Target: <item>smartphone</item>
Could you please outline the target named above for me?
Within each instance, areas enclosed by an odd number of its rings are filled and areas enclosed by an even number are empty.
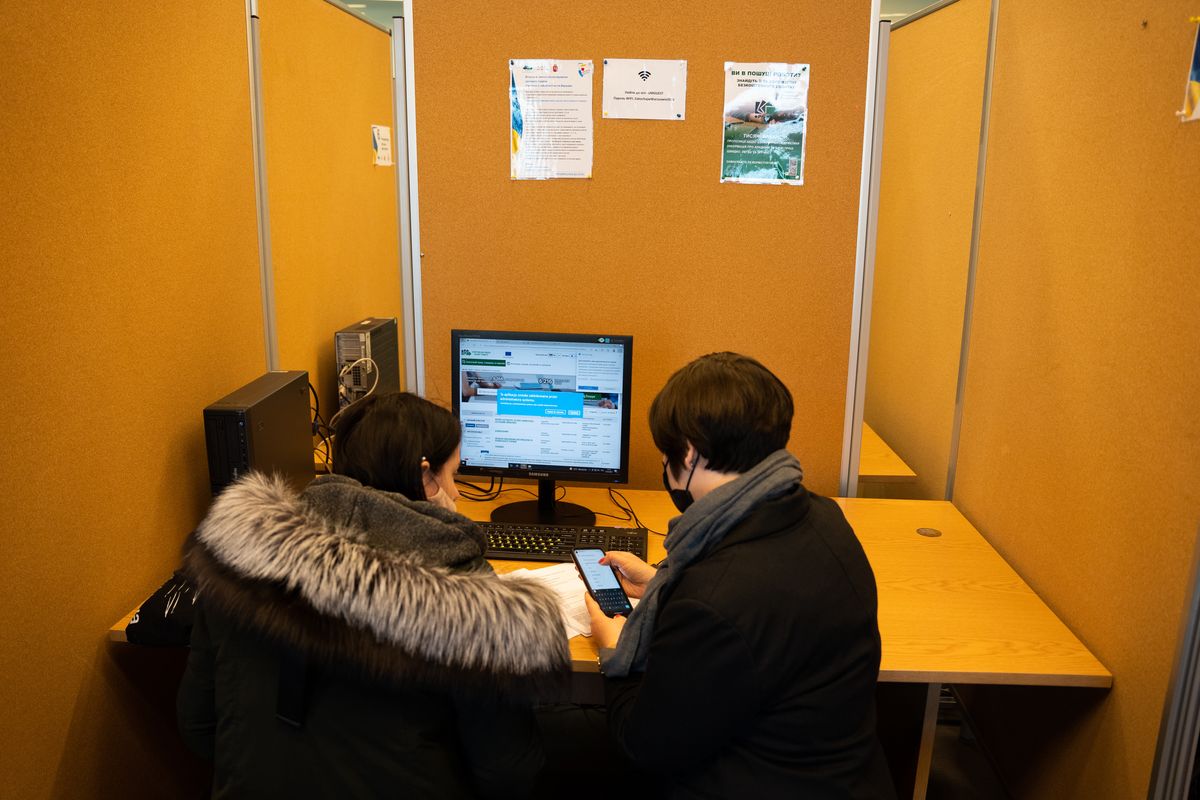
[[[614,569],[610,566],[598,563],[606,552],[598,548],[582,548],[572,550],[572,557],[589,593],[606,616],[627,615],[632,611],[632,605],[620,584]]]

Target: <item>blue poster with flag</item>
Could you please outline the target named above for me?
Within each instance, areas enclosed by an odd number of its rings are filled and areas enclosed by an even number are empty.
[[[1194,46],[1189,77],[1182,116],[1183,121],[1200,121],[1200,26],[1198,26],[1196,42]]]

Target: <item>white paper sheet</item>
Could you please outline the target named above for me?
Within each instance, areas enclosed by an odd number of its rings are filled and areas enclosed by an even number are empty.
[[[374,154],[374,164],[382,166],[392,166],[391,132],[389,126],[376,125],[372,125],[372,139]]]
[[[518,179],[591,178],[593,163],[592,85],[593,66],[590,60],[514,59],[510,62],[510,178]]]
[[[604,58],[602,114],[604,118],[621,119],[644,119],[682,121],[685,117],[687,70],[687,60],[623,59]]]
[[[584,600],[587,588],[579,577],[573,562],[535,569],[521,569],[499,576],[503,579],[519,578],[534,581],[552,590],[556,596],[568,638],[578,635],[591,636],[590,620]]]

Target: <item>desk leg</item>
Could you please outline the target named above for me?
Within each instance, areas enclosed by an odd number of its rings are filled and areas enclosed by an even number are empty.
[[[941,689],[941,683],[930,683],[927,689],[913,795],[914,800],[925,800],[928,787],[938,714]]]

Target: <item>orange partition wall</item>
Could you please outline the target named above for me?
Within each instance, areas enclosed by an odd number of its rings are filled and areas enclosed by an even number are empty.
[[[944,499],[956,395],[979,148],[990,6],[990,0],[961,0],[892,32],[889,45],[886,110],[864,418],[918,475],[915,483],[905,489],[907,496],[924,499]]]
[[[753,354],[782,377],[796,398],[796,417],[791,444],[816,492],[836,493],[842,448],[870,26],[870,3],[768,2],[584,2],[548,7],[519,2],[418,2],[413,5],[426,378],[429,397],[449,403],[449,330],[454,327],[631,334],[634,340],[630,485],[660,486],[661,464],[645,422],[650,401],[672,372],[696,356],[721,349]],[[724,67],[726,60],[811,63],[805,186],[720,185]],[[587,180],[515,181],[509,179],[508,64],[511,57],[593,60],[594,177]],[[601,119],[602,62],[607,56],[688,60],[687,115],[683,122]]]
[[[7,99],[0,126],[6,164],[0,175],[5,211],[0,217],[0,255],[5,271],[3,350],[10,415],[0,468],[3,502],[0,682],[0,794],[14,798],[185,797],[204,793],[203,773],[178,742],[170,701],[181,660],[152,649],[121,650],[106,643],[106,630],[172,574],[183,540],[205,512],[209,496],[201,409],[265,369],[251,148],[245,14],[243,0],[155,6],[84,4],[21,8],[0,28],[0,67]]]
[[[323,0],[265,0],[261,5],[262,88],[277,332],[281,369],[307,369],[320,397],[323,416],[328,421],[337,405],[334,332],[367,317],[400,317],[402,312],[395,166],[374,166],[370,132],[372,124],[393,127],[389,35]]]
[[[1085,17],[1061,4],[1003,0],[999,22],[982,233],[955,503],[1115,675],[1112,693],[1052,693],[997,689],[979,692],[971,706],[985,742],[996,754],[1016,798],[1125,798],[1146,796],[1200,520],[1200,368],[1196,222],[1200,199],[1200,126],[1176,121],[1195,35],[1194,4],[1179,0],[1093,3]]]

